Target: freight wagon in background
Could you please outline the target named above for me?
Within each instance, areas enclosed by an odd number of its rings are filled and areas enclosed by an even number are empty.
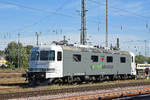
[[[150,64],[137,64],[136,68],[138,76],[145,76],[149,75],[150,71]]]
[[[150,64],[137,64],[137,69],[140,70],[145,70],[146,68],[150,69]]]

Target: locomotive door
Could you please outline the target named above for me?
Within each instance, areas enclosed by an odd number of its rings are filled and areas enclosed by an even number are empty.
[[[56,59],[55,64],[56,72],[57,76],[62,77],[62,68],[63,70],[62,65],[62,51],[56,51]]]

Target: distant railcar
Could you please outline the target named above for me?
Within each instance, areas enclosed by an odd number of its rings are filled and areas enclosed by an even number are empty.
[[[95,81],[99,81],[107,78],[112,79],[121,79],[132,78],[136,76],[136,71],[135,58],[134,54],[130,52],[122,51],[107,50],[102,48],[98,48],[79,45],[81,46],[71,46],[59,45],[51,44],[53,45],[46,46],[42,46],[34,47],[32,50],[30,60],[29,69],[27,73],[27,78],[30,84],[31,83],[47,82],[52,83],[72,83],[76,82]]]
[[[137,64],[137,70],[145,70],[146,68],[150,69],[150,64]]]

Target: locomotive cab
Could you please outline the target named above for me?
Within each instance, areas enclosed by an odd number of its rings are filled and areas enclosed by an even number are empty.
[[[55,78],[53,77],[57,78],[55,77],[61,77],[62,69],[61,71],[62,63],[62,51],[60,47],[52,46],[47,47],[43,46],[38,46],[40,47],[34,47],[31,52],[29,65],[28,76],[28,78],[27,76],[29,82],[38,82],[42,81],[41,82],[45,80]]]

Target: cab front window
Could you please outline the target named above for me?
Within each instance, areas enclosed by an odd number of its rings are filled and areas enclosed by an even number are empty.
[[[45,61],[49,60],[50,61],[54,61],[55,59],[55,51],[53,50],[49,50],[51,51],[40,51],[40,59],[41,61]]]
[[[31,61],[39,61],[37,60],[44,61],[54,61],[55,59],[55,51],[54,50],[46,51],[42,50],[44,51],[37,52],[39,51],[33,51],[31,54]]]
[[[49,52],[50,51],[40,51],[40,59],[41,61],[46,60],[48,60]]]

